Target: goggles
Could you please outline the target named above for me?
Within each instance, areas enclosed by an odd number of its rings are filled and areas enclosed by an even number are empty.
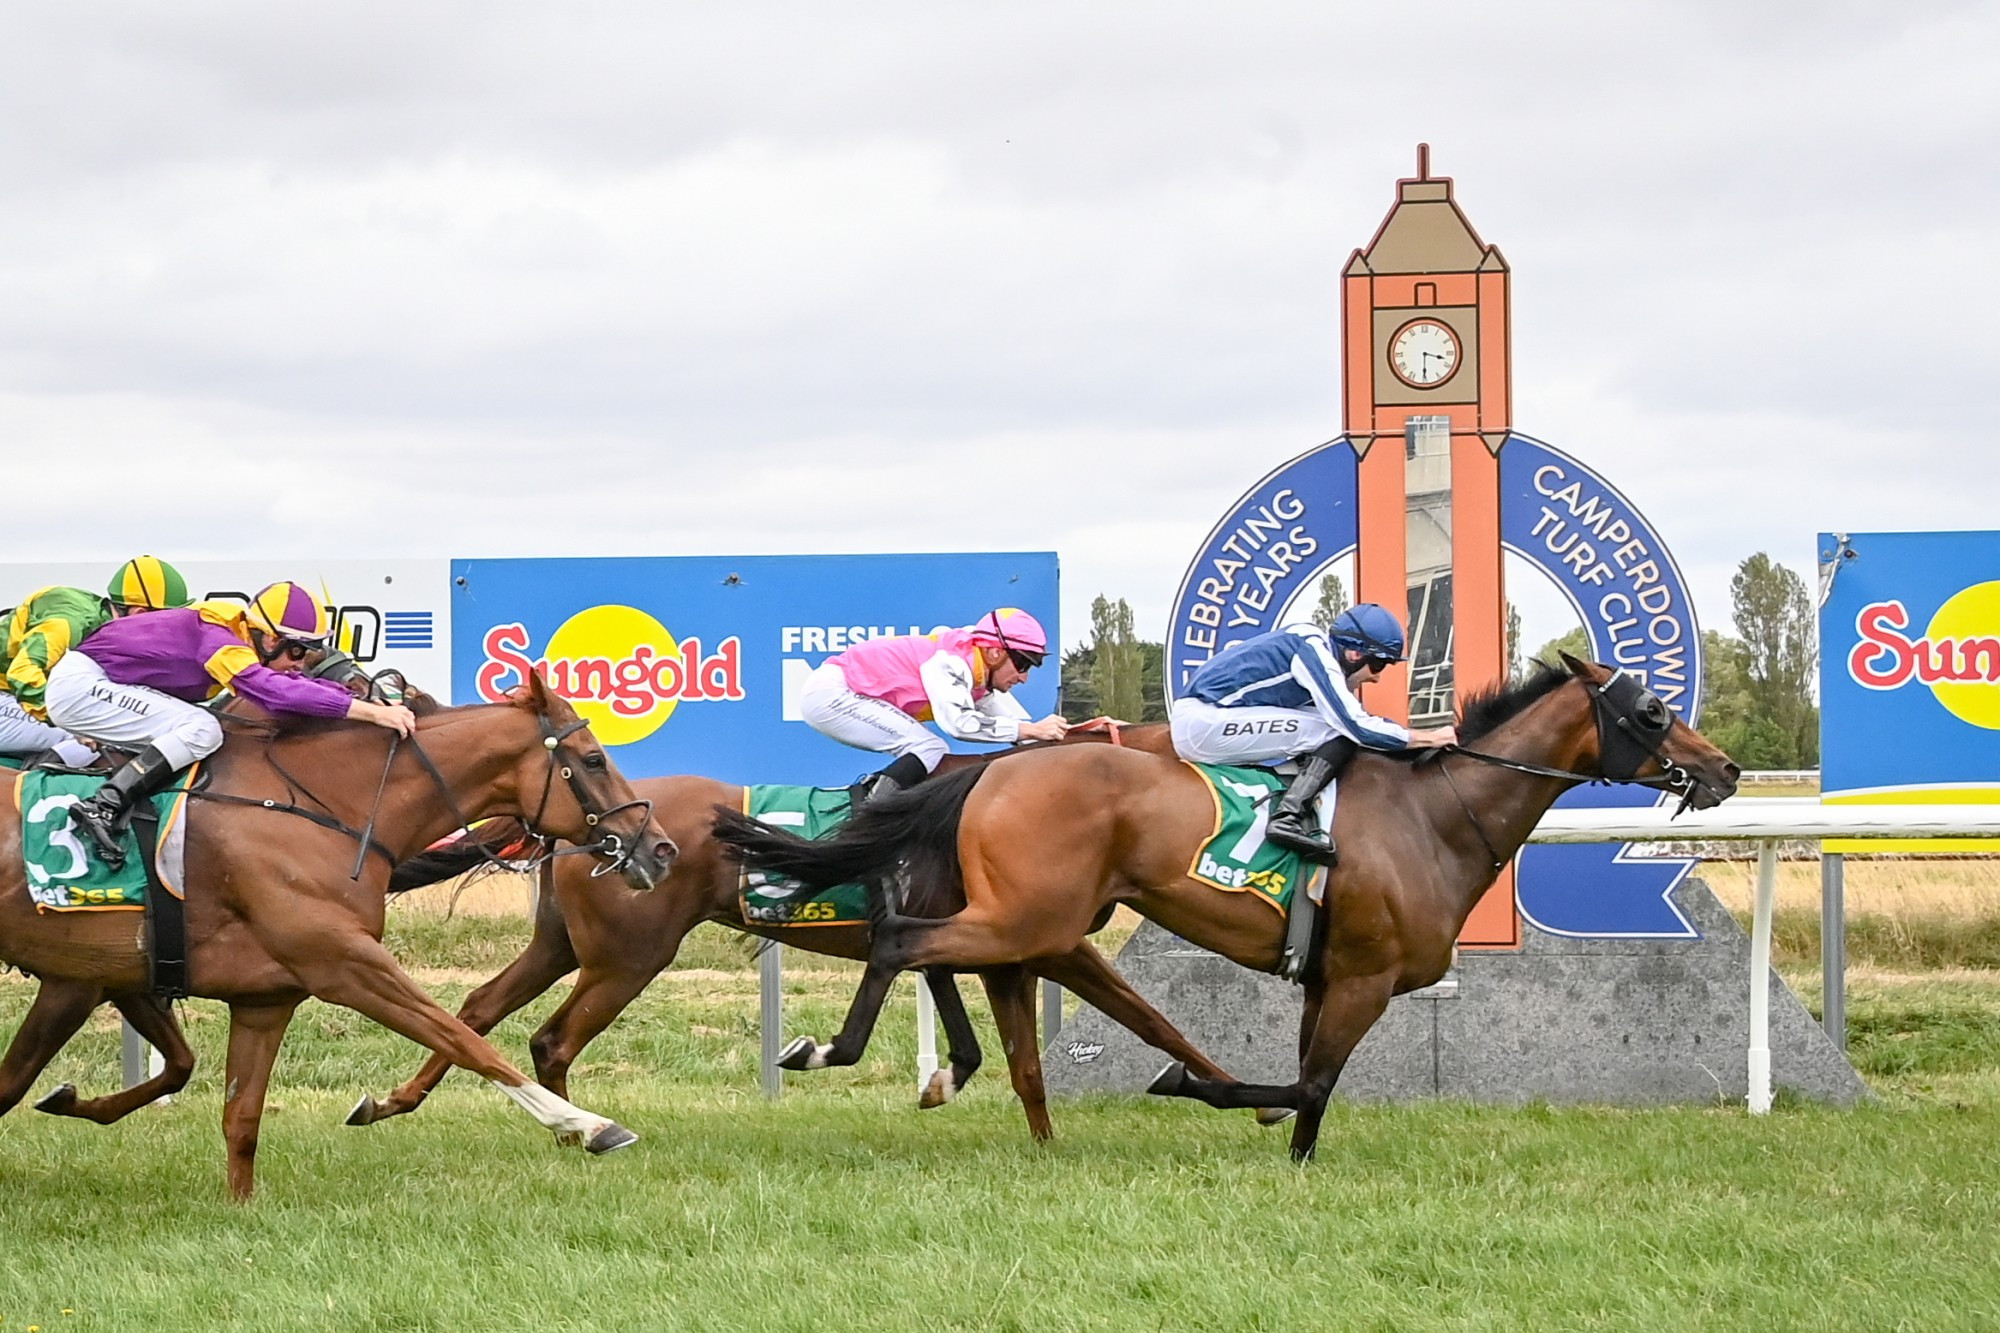
[[[1010,646],[1006,650],[1015,668],[1024,674],[1033,668],[1041,665],[1045,659],[1045,654],[1014,648]]]

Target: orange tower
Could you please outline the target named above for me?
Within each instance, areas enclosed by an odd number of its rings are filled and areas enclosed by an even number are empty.
[[[1428,145],[1419,145],[1417,175],[1398,182],[1398,199],[1367,246],[1354,252],[1344,272],[1342,325],[1344,426],[1358,456],[1358,598],[1408,613],[1412,661],[1369,689],[1370,710],[1427,726],[1450,720],[1459,681],[1477,688],[1502,678],[1508,666],[1500,523],[1498,455],[1511,427],[1510,271],[1498,248],[1483,243],[1454,201],[1451,180],[1430,175]],[[1475,909],[1460,940],[1467,944],[1508,947],[1520,943],[1509,871]]]

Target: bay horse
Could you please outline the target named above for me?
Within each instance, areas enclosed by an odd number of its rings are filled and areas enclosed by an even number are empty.
[[[1565,656],[1562,665],[1541,664],[1527,680],[1465,701],[1457,746],[1403,757],[1363,751],[1341,777],[1336,816],[1340,861],[1331,873],[1304,983],[1300,1077],[1290,1085],[1228,1084],[1172,1067],[1149,1090],[1224,1106],[1296,1109],[1293,1157],[1311,1158],[1328,1098],[1350,1053],[1395,995],[1433,984],[1447,972],[1468,913],[1561,792],[1585,780],[1639,781],[1677,791],[1686,805],[1707,808],[1734,794],[1739,768],[1631,675]],[[1047,957],[1072,948],[1096,913],[1120,901],[1187,939],[1257,971],[1275,971],[1283,949],[1285,921],[1250,892],[1222,892],[1188,878],[1189,864],[1215,825],[1206,783],[1185,764],[1127,750],[1095,747],[1049,750],[927,783],[872,804],[830,838],[812,843],[717,807],[716,834],[745,864],[813,886],[859,880],[870,885],[874,929],[870,973],[939,966],[974,969]],[[910,880],[953,883],[967,906],[940,920],[895,913],[876,888],[886,868],[899,865]],[[866,983],[848,1020],[865,1034],[873,1022]]]
[[[461,1021],[482,1034],[575,970],[579,974],[570,994],[530,1038],[537,1079],[559,1095],[568,1096],[567,1075],[574,1061],[673,960],[688,931],[704,921],[833,957],[867,960],[870,936],[864,923],[797,928],[745,924],[739,905],[740,868],[711,837],[711,809],[719,804],[741,810],[745,789],[699,776],[634,780],[634,791],[651,801],[681,853],[667,879],[651,895],[613,896],[590,893],[586,874],[571,861],[557,860],[542,867],[531,941],[511,964],[471,993],[458,1013]],[[1032,980],[1036,974],[1057,982],[1202,1076],[1228,1085],[1232,1080],[1131,988],[1094,946],[1082,939],[1059,955],[979,970],[1007,1056],[1012,1083],[1034,1137],[1044,1141],[1054,1134],[1041,1079]],[[952,1100],[981,1064],[981,1053],[951,968],[928,968],[924,971],[948,1039],[948,1065],[935,1072],[920,1096],[919,1107],[930,1109]],[[443,848],[398,868],[394,888],[414,888],[473,869],[519,837],[520,829],[501,823],[466,844]],[[1037,750],[1104,740],[1145,753],[1171,753],[1171,739],[1164,723],[1073,732],[1071,738],[982,755],[949,755],[940,772],[983,766]],[[364,1126],[413,1111],[451,1068],[448,1061],[434,1056],[412,1079],[381,1098],[364,1094],[347,1123]],[[852,1065],[864,1052],[868,1033],[857,1029],[826,1045],[801,1037],[778,1060],[782,1068],[799,1069]],[[1285,1116],[1259,1116],[1271,1124]]]
[[[509,703],[440,710],[422,718],[408,742],[378,728],[335,722],[278,726],[229,714],[237,732],[206,764],[207,780],[188,811],[186,860],[189,990],[230,1005],[224,1122],[229,1193],[250,1198],[261,1114],[273,1060],[294,1009],[309,995],[351,1008],[485,1076],[545,1126],[600,1153],[635,1142],[632,1132],[540,1088],[429,997],[407,976],[380,942],[390,868],[471,819],[517,814],[540,832],[576,841],[635,889],[651,889],[671,867],[675,847],[572,709],[533,676]],[[1,1064],[11,1105],[100,1000],[109,997],[170,1060],[166,1074],[111,1098],[43,1108],[109,1119],[154,1096],[188,1056],[165,1006],[151,999],[143,934],[121,912],[38,913],[25,892],[18,813],[0,809],[0,958],[45,982]]]

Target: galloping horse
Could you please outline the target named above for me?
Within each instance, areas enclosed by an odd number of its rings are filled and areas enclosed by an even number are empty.
[[[580,973],[571,993],[534,1035],[530,1044],[538,1080],[557,1094],[567,1096],[567,1072],[580,1054],[673,960],[687,932],[704,921],[841,958],[867,959],[869,932],[864,924],[820,926],[807,930],[745,925],[738,902],[739,868],[710,837],[712,807],[742,808],[743,788],[705,778],[684,776],[634,781],[634,790],[652,802],[681,852],[672,872],[654,893],[632,897],[589,893],[587,876],[567,860],[544,865],[531,940],[517,960],[469,995],[458,1017],[482,1034],[574,970]],[[1014,1083],[1034,1138],[1053,1136],[1041,1080],[1032,992],[1033,973],[1056,981],[1154,1045],[1211,1079],[1234,1083],[1132,989],[1094,947],[1081,939],[1058,956],[981,970]],[[949,1040],[949,1065],[933,1074],[918,1103],[928,1109],[951,1100],[980,1065],[981,1055],[950,968],[924,969]],[[426,855],[398,869],[395,888],[413,888],[472,869],[519,836],[518,828],[489,828],[474,842]],[[449,1062],[435,1056],[410,1081],[380,1099],[364,1095],[347,1122],[362,1126],[414,1110],[449,1070]],[[801,1037],[779,1061],[787,1069],[821,1068],[855,1063],[865,1048],[868,1032],[856,1030],[825,1046]],[[1073,733],[1077,741],[1112,739],[1139,752],[1171,753],[1166,726],[1148,724],[1113,733]],[[944,762],[951,770],[1063,744],[1047,743],[989,756],[952,756]]]
[[[106,1097],[83,1099],[73,1084],[61,1084],[35,1103],[36,1110],[107,1125],[156,1100],[179,1092],[190,1079],[196,1061],[171,1007],[147,989],[121,994],[89,981],[47,976],[38,979],[37,997],[0,1062],[0,1117],[17,1105],[41,1071],[100,1004],[109,1002],[163,1058],[160,1073]],[[331,681],[375,702],[401,702],[404,682],[399,671],[384,673],[387,683],[397,688],[393,698],[376,690],[376,681],[344,650],[325,647],[313,649],[301,664],[302,674]],[[92,768],[108,774],[118,763],[106,754]],[[435,711],[439,704],[423,695],[423,711]],[[242,713],[225,710],[221,716],[241,723]]]
[[[263,1102],[275,1053],[294,1009],[309,995],[349,1007],[491,1080],[545,1126],[600,1153],[630,1144],[636,1135],[537,1086],[416,986],[380,943],[389,867],[473,818],[520,815],[536,830],[582,844],[635,888],[650,889],[671,866],[675,848],[575,713],[533,677],[511,703],[441,710],[421,719],[413,741],[401,741],[376,728],[313,723],[234,736],[207,764],[207,782],[190,812],[186,856],[190,991],[230,1005],[224,1124],[231,1195],[249,1198]],[[32,1006],[4,1061],[9,1107],[102,997],[113,997],[139,1030],[176,1060],[171,1014],[147,996],[147,953],[130,917],[119,913],[38,914],[24,889],[19,816],[0,812],[0,959],[49,982]],[[150,1096],[144,1085],[98,1102],[45,1107],[109,1119]]]
[[[1559,794],[1582,780],[1643,781],[1682,793],[1684,804],[1710,807],[1734,792],[1739,770],[1722,752],[1674,717],[1657,696],[1625,673],[1565,657],[1563,666],[1544,665],[1525,682],[1467,701],[1459,726],[1460,746],[1415,761],[1364,752],[1346,770],[1337,807],[1339,864],[1329,877],[1316,946],[1305,976],[1300,1079],[1289,1085],[1228,1085],[1172,1067],[1151,1089],[1224,1107],[1283,1107],[1298,1110],[1291,1150],[1302,1161],[1313,1152],[1327,1101],[1348,1056],[1394,995],[1432,984],[1446,973],[1465,917]],[[875,921],[870,973],[939,966],[974,969],[1041,958],[1071,949],[1097,913],[1122,901],[1168,929],[1254,970],[1273,971],[1280,959],[1286,927],[1254,894],[1220,892],[1187,877],[1190,861],[1213,827],[1214,809],[1202,780],[1184,765],[1130,751],[1097,747],[1039,752],[991,768],[934,780],[871,805],[828,840],[808,843],[718,807],[715,832],[746,864],[814,886],[856,880],[870,884]],[[889,867],[900,865],[913,884],[949,883],[962,891],[966,908],[940,920],[898,915],[873,890]],[[848,1024],[867,1032],[866,982]]]

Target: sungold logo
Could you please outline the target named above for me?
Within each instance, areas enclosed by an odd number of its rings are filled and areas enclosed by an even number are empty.
[[[1910,613],[1900,600],[1877,602],[1864,607],[1855,620],[1860,640],[1848,654],[1847,669],[1853,681],[1875,691],[1898,689],[1914,681],[1928,687],[1946,709],[1970,725],[2000,731],[2000,580],[1969,586],[1944,601],[1919,639],[1909,637]]]
[[[481,639],[485,659],[474,680],[480,698],[497,702],[538,668],[552,690],[571,703],[605,745],[623,745],[644,739],[665,723],[682,701],[742,701],[741,642],[737,635],[724,639],[710,656],[699,638],[679,639],[647,612],[623,605],[600,605],[577,612],[552,634],[539,662],[528,658],[530,640],[524,625],[515,623],[491,627]]]

